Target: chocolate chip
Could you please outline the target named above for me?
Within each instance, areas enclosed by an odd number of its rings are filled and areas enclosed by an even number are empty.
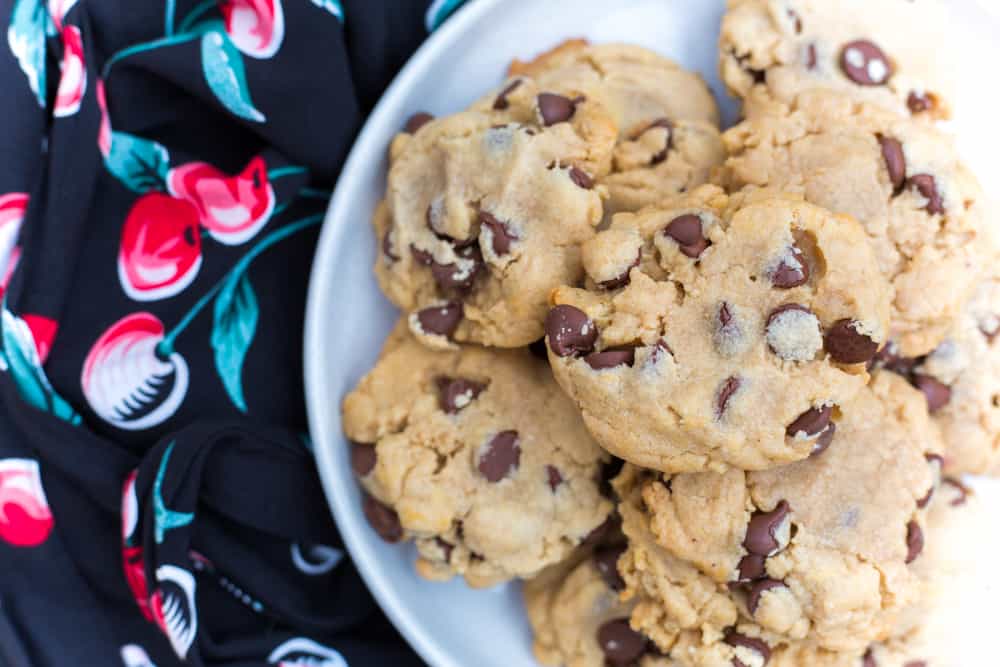
[[[811,457],[818,456],[828,448],[834,439],[836,431],[836,423],[831,422],[827,428],[817,439],[809,456]]]
[[[864,86],[874,86],[886,84],[892,73],[892,67],[888,59],[881,49],[871,41],[863,40],[857,40],[846,45],[841,53],[840,64],[846,76],[855,83]]]
[[[750,582],[759,579],[765,575],[765,556],[751,553],[743,557],[738,564],[738,582]]]
[[[876,136],[881,148],[882,157],[885,163],[894,192],[898,194],[902,189],[904,185],[906,172],[906,162],[901,142],[896,139],[878,134]]]
[[[432,261],[430,265],[432,274],[436,282],[442,289],[463,291],[470,289],[485,267],[481,252],[478,246],[466,246],[458,250],[456,254],[464,260],[461,264],[457,263],[442,264]]]
[[[519,438],[518,432],[514,430],[506,430],[495,435],[486,446],[479,459],[478,469],[489,482],[494,483],[501,481],[519,466],[520,455]]]
[[[545,329],[550,347],[553,353],[560,357],[577,356],[588,353],[593,350],[594,344],[598,336],[598,331],[596,326],[582,310],[569,305],[558,305],[549,311],[545,321]]]
[[[620,557],[626,550],[626,545],[620,545],[601,548],[594,553],[593,560],[596,568],[601,575],[607,585],[614,591],[622,591],[625,587],[625,583],[618,570],[617,564]]]
[[[869,371],[876,367],[880,367],[908,378],[913,369],[918,363],[916,359],[905,357],[899,354],[898,347],[895,342],[890,342],[883,346],[871,361]]]
[[[406,122],[404,130],[410,134],[414,134],[426,124],[434,120],[434,115],[424,112],[419,112],[412,115]]]
[[[494,253],[498,256],[503,256],[509,253],[512,242],[519,238],[511,232],[507,224],[500,221],[490,213],[484,211],[480,211],[479,216],[479,222],[490,230],[492,239],[492,248]]]
[[[739,647],[745,648],[753,651],[759,654],[763,659],[763,663],[766,664],[770,658],[771,652],[770,647],[761,639],[747,636],[739,633],[732,629],[727,629],[724,634],[723,641],[734,648]],[[739,659],[734,658],[734,666]]]
[[[387,228],[382,238],[381,248],[384,255],[387,258],[391,261],[398,261],[400,258],[395,253],[392,246],[391,235],[391,228]]]
[[[817,52],[815,44],[810,44],[807,49],[807,58],[806,62],[808,70],[815,70],[818,61]]]
[[[494,102],[493,107],[494,110],[506,110],[509,106],[508,96],[522,84],[522,80],[518,79],[507,85],[498,95]]]
[[[668,354],[672,357],[674,356],[673,351],[665,340],[661,338],[656,343],[653,350],[650,355],[649,360],[649,364],[657,364],[662,355]]]
[[[925,210],[932,215],[944,213],[944,207],[942,198],[938,191],[935,178],[931,175],[927,174],[918,174],[911,177],[907,180],[907,186],[916,189],[928,202],[925,207]]]
[[[904,664],[903,667],[927,667],[927,663],[922,660],[917,660],[915,661],[910,661]]]
[[[781,500],[773,510],[769,512],[759,511],[754,512],[748,524],[746,534],[743,545],[749,553],[766,557],[774,553],[783,547],[777,534],[790,511],[790,506],[786,500]]]
[[[864,363],[873,358],[877,351],[879,345],[872,338],[858,330],[859,323],[849,319],[841,319],[834,323],[826,333],[824,341],[826,350],[836,362],[846,364]]]
[[[789,249],[791,257],[784,257],[771,274],[772,285],[781,289],[788,289],[803,285],[808,281],[810,273],[803,254],[797,247],[793,246]]]
[[[754,582],[751,586],[748,592],[747,605],[751,615],[755,614],[759,604],[761,596],[765,591],[786,587],[782,581],[769,578],[765,578]]]
[[[928,95],[915,92],[917,91],[912,91],[908,94],[907,101],[907,105],[912,114],[920,113],[928,110],[933,107],[933,101]]]
[[[451,544],[439,537],[435,537],[435,542],[439,548],[443,551],[444,557],[445,562],[450,562],[451,555],[454,548],[454,545]]]
[[[918,499],[916,503],[918,508],[922,509],[926,507],[929,503],[934,493],[935,488],[933,484],[922,498]]]
[[[437,382],[439,393],[439,404],[442,410],[449,414],[455,414],[464,408],[486,388],[485,384],[462,378],[438,377]]]
[[[625,667],[632,664],[646,652],[648,641],[643,635],[631,629],[627,617],[606,622],[597,630],[597,641],[605,656],[605,665],[609,667]]]
[[[986,337],[988,342],[992,344],[994,340],[1000,333],[1000,315],[990,315],[979,323],[979,331]]]
[[[950,506],[960,506],[966,503],[967,500],[971,493],[971,490],[959,480],[951,477],[947,477],[942,480],[943,483],[953,487],[959,492],[959,496],[950,502]]]
[[[595,352],[584,357],[584,360],[592,369],[597,370],[609,369],[624,365],[631,367],[634,363],[634,348],[630,347],[625,347],[621,348],[610,348],[600,352]]]
[[[410,249],[412,256],[417,263],[428,266],[432,265],[434,262],[434,256],[429,252],[419,248],[412,244],[411,243]]]
[[[721,329],[727,328],[732,321],[733,317],[728,303],[724,302],[720,304],[718,315],[719,325]]]
[[[906,544],[907,548],[907,556],[905,562],[907,564],[913,561],[919,556],[923,549],[924,545],[924,538],[922,529],[917,522],[911,520],[907,526]]]
[[[546,468],[546,472],[548,484],[552,492],[555,492],[559,486],[563,483],[563,478],[559,470],[555,466],[547,465]]]
[[[802,20],[798,13],[791,9],[787,9],[787,14],[792,21],[795,28],[796,34],[801,34],[803,29],[803,25]]]
[[[574,115],[576,108],[576,101],[563,96],[551,93],[539,93],[537,100],[538,109],[544,125],[549,126],[570,120]]]
[[[917,373],[914,373],[911,379],[911,383],[924,394],[927,401],[928,409],[931,414],[946,406],[950,402],[952,391],[950,387],[931,376]]]
[[[673,219],[664,230],[664,234],[678,243],[681,252],[690,258],[698,258],[710,244],[703,235],[701,218],[693,214],[685,214]]]
[[[944,458],[938,454],[931,453],[929,454],[925,454],[925,459],[929,464],[936,465],[939,470],[944,467]]]
[[[443,305],[430,307],[417,312],[417,319],[423,331],[429,334],[450,337],[455,331],[463,318],[463,307],[461,303],[451,302]]]
[[[793,438],[801,435],[807,438],[813,437],[823,432],[828,428],[832,414],[832,406],[826,405],[824,406],[811,408],[803,413],[790,424],[786,429],[786,436]]]
[[[673,124],[668,118],[661,118],[650,123],[647,127],[643,129],[640,135],[651,130],[659,128],[667,131],[666,141],[663,149],[652,156],[649,165],[654,166],[661,163],[666,160],[670,150],[673,145]]]
[[[741,384],[740,378],[735,377],[728,377],[723,383],[717,395],[716,402],[716,413],[717,417],[721,417],[726,410],[729,400],[738,390]]]
[[[870,647],[865,653],[862,659],[862,667],[878,667],[877,662],[874,657],[873,651]]]
[[[383,504],[367,493],[364,493],[362,504],[363,513],[375,532],[386,542],[395,543],[401,540],[403,536],[403,530],[397,514],[393,509]]]
[[[630,283],[630,275],[632,268],[639,267],[641,260],[641,249],[640,249],[634,262],[620,275],[612,279],[600,282],[598,285],[603,288],[608,290],[620,288],[626,286]]]
[[[363,477],[367,475],[374,469],[377,460],[376,449],[374,445],[350,442],[350,459],[352,469],[358,477]]]
[[[592,189],[594,185],[593,179],[585,172],[574,166],[569,169],[569,176],[573,183],[579,187],[588,190]]]

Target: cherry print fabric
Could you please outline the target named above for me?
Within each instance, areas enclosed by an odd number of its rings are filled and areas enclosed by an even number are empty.
[[[419,661],[375,606],[343,548],[316,476],[304,414],[301,341],[305,294],[316,237],[336,176],[365,115],[413,50],[462,3],[452,0],[0,0],[0,119],[0,400],[0,663],[13,665],[252,666],[418,665]]]

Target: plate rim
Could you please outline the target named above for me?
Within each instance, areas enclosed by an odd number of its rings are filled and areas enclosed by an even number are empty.
[[[435,640],[403,608],[400,600],[388,584],[360,554],[361,541],[350,536],[356,531],[338,521],[339,512],[347,511],[347,504],[356,501],[349,491],[340,487],[335,477],[336,462],[331,447],[320,446],[318,434],[328,431],[323,416],[332,403],[339,411],[341,396],[331,402],[321,400],[325,364],[315,361],[326,356],[322,351],[322,316],[326,312],[323,285],[333,278],[333,263],[323,260],[333,254],[350,221],[348,194],[362,177],[363,167],[358,165],[373,150],[385,150],[384,142],[379,139],[376,127],[390,117],[390,109],[427,67],[438,51],[461,37],[469,27],[506,0],[468,0],[424,41],[390,83],[366,120],[356,138],[339,176],[322,224],[310,273],[303,339],[303,351],[315,362],[303,364],[307,418],[313,445],[314,458],[327,504],[354,565],[378,605],[419,656],[427,663],[440,666],[452,664],[450,658],[442,653]]]

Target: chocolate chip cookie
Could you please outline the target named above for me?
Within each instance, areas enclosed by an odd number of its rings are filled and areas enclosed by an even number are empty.
[[[872,642],[892,636],[898,620],[920,595],[920,582],[914,568],[923,555],[926,507],[935,493],[940,475],[940,441],[919,393],[893,374],[881,373],[845,407],[832,446],[806,460],[770,471],[662,475],[627,466],[614,482],[629,548],[618,563],[626,585],[625,599],[638,601],[632,616],[632,627],[652,638],[661,649],[683,665],[722,664],[734,656],[745,664],[761,664],[776,648],[797,646],[858,655]]]
[[[1000,276],[982,282],[959,317],[955,329],[940,345],[927,355],[909,359],[900,353],[897,345],[891,342],[877,356],[876,365],[901,374],[925,394],[930,412],[942,431],[946,447],[946,471],[952,473],[1000,474],[1000,338]]]
[[[994,252],[980,185],[959,158],[952,139],[929,126],[886,113],[871,105],[857,104],[848,97],[816,92],[803,94],[787,105],[756,98],[747,105],[748,119],[723,135],[730,154],[723,177],[728,187],[767,186],[802,193],[810,202],[859,219],[873,244],[881,271],[894,287],[892,320],[893,336],[905,357],[926,354],[948,334],[988,263],[985,258]]]
[[[545,363],[526,350],[492,350],[471,346],[437,352],[420,345],[400,323],[386,344],[378,364],[343,401],[343,424],[346,435],[352,442],[351,463],[365,490],[363,509],[374,529],[387,541],[414,540],[419,551],[418,572],[429,579],[444,579],[459,573],[472,586],[486,586],[517,577],[528,577],[565,558],[610,515],[612,503],[601,494],[601,466],[608,458],[588,435],[578,414],[553,381]]]
[[[617,128],[598,101],[578,96],[571,98],[552,92],[527,92],[532,87],[526,82],[519,94],[507,96],[508,108],[517,109],[522,120],[514,123],[497,112],[465,112],[421,124],[413,134],[403,134],[393,142],[386,198],[373,217],[380,250],[374,267],[380,286],[392,302],[406,312],[412,332],[431,347],[446,348],[457,341],[504,347],[524,346],[541,337],[548,293],[559,284],[576,281],[581,275],[579,244],[592,236],[603,215],[601,192],[594,181],[609,170]]]
[[[570,40],[529,62],[514,61],[510,69],[510,77],[499,90],[480,101],[474,109],[494,108],[505,99],[525,94],[524,81],[531,81],[543,90],[559,86],[598,101],[611,112],[618,129],[611,173],[597,180],[608,188],[608,212],[633,211],[707,182],[713,170],[725,157],[718,131],[719,114],[716,102],[703,79],[670,60],[644,48],[623,44],[591,45],[581,40]],[[505,110],[511,120],[522,121],[519,110],[512,106]]]
[[[746,99],[754,89],[762,89],[778,100],[789,101],[805,90],[828,89],[846,99],[874,103],[896,114],[931,119],[948,117],[954,68],[947,49],[929,46],[939,44],[947,24],[943,5],[935,0],[837,0],[729,0],[727,14],[723,17],[720,42],[722,79],[733,94]]]
[[[703,186],[694,192],[638,214],[617,214],[609,228],[583,245],[583,259],[588,278],[588,288],[561,287],[554,292],[546,326],[549,356],[557,381],[578,405],[591,434],[611,453],[637,465],[667,472],[768,468],[804,458],[831,443],[844,406],[867,381],[865,366],[888,333],[889,292],[862,229],[856,222],[791,197],[728,196],[715,186]]]

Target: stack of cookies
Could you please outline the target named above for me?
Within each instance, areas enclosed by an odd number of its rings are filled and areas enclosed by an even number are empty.
[[[894,0],[731,0],[721,28],[721,72],[730,92],[743,99],[744,121],[722,134],[714,98],[700,77],[639,47],[569,41],[530,62],[513,62],[506,82],[465,111],[439,119],[417,113],[392,143],[386,196],[373,219],[380,250],[375,269],[381,289],[404,312],[375,367],[344,400],[343,421],[368,520],[383,540],[415,542],[419,574],[438,581],[459,575],[476,588],[521,579],[540,663],[573,667],[949,666],[945,613],[983,516],[961,473],[1000,473],[1000,244],[985,215],[982,190],[935,122],[950,116],[949,97],[931,51],[907,46],[936,25],[935,5]]]

